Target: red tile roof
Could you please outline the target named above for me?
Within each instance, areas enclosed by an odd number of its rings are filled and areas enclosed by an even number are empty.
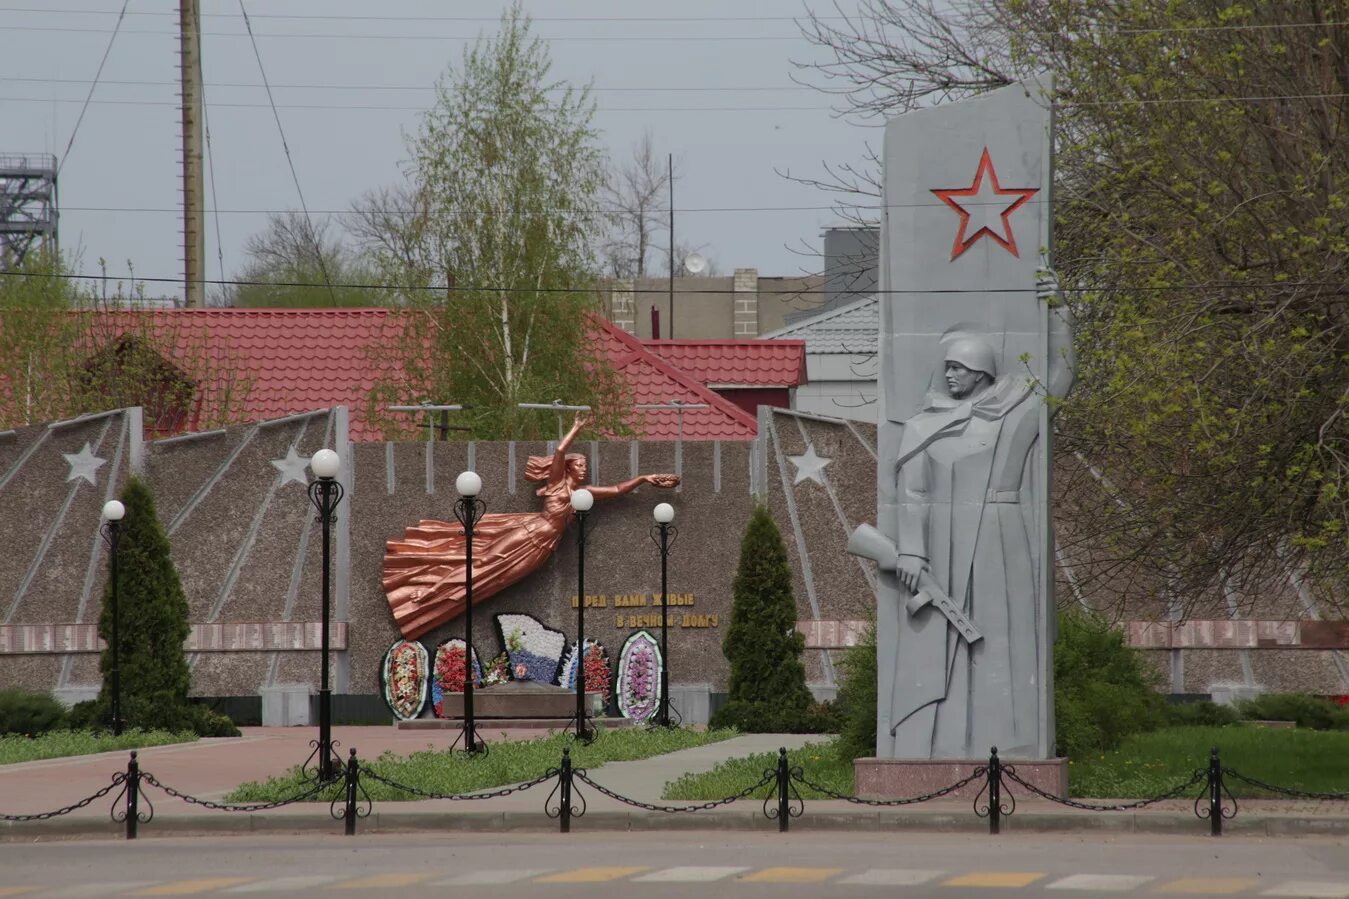
[[[366,421],[366,395],[382,375],[379,350],[397,346],[400,328],[385,309],[318,308],[310,309],[217,309],[183,309],[108,313],[113,318],[129,322],[129,316],[149,315],[156,329],[170,334],[176,350],[174,362],[192,379],[209,381],[204,390],[199,386],[196,406],[187,424],[191,430],[207,426],[226,402],[225,391],[248,389],[242,404],[248,420],[259,421],[341,405],[350,407],[350,439],[358,442],[382,439],[382,435]],[[186,368],[205,359],[206,368],[195,371]]]
[[[806,381],[805,342],[800,340],[672,340],[643,340],[645,346],[676,367],[695,376],[705,385],[768,387],[796,387]]]
[[[367,393],[399,360],[387,350],[396,349],[402,328],[398,316],[383,308],[261,309],[215,308],[105,313],[119,326],[130,330],[131,316],[149,316],[154,328],[173,337],[176,364],[193,380],[209,380],[187,425],[191,430],[206,426],[229,389],[249,388],[243,404],[248,420],[263,420],[340,405],[350,408],[350,438],[356,442],[383,440],[383,435],[366,418]],[[642,342],[598,318],[595,337],[633,391],[634,403],[684,402],[706,404],[708,408],[683,413],[684,439],[752,440],[756,432],[756,419],[642,346]],[[645,439],[670,441],[680,434],[675,411],[634,411],[633,421]]]
[[[681,414],[683,438],[693,440],[750,440],[757,434],[757,420],[752,415],[705,387],[699,378],[679,368],[652,352],[643,342],[604,319],[596,318],[600,329],[598,335],[604,342],[604,349],[612,364],[632,390],[634,404],[656,404],[671,403],[704,404],[709,408],[684,411],[672,410],[643,410],[637,425],[644,438],[651,440],[670,440],[679,437]]]

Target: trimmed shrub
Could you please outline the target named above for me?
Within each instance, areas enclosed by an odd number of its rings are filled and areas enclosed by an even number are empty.
[[[182,646],[190,632],[188,604],[170,553],[170,544],[155,511],[153,497],[144,482],[132,476],[119,497],[127,509],[120,527],[119,558],[119,624],[118,631],[122,717],[126,727],[175,731],[190,730],[204,736],[239,735],[229,719],[189,702],[190,673]],[[100,669],[105,678],[98,698],[72,709],[71,725],[94,729],[108,726],[111,715],[112,582],[109,576],[99,622],[99,634],[110,646],[101,656]]]
[[[841,758],[850,759],[874,756],[876,748],[877,724],[877,655],[874,621],[868,628],[860,642],[846,650],[839,665],[843,678],[837,701],[840,720],[839,738],[836,747]]]
[[[0,690],[0,735],[15,734],[34,736],[53,730],[64,729],[67,725],[67,713],[63,706],[50,694],[29,692],[14,688]]]
[[[761,505],[753,511],[742,542],[739,563],[733,585],[731,622],[723,642],[723,651],[730,664],[729,702],[712,717],[711,727],[735,727],[747,732],[777,732],[783,725],[806,721],[813,700],[806,686],[803,662],[804,638],[796,629],[797,612],[786,551],[779,531],[767,509]]]
[[[1180,703],[1167,707],[1167,724],[1171,726],[1228,726],[1236,723],[1240,716],[1233,707],[1204,700],[1203,701]]]
[[[813,703],[804,709],[785,709],[768,702],[752,702],[732,700],[718,710],[713,727],[732,727],[743,732],[776,733],[806,733],[813,734],[836,733],[842,725],[842,719],[837,709],[829,703]]]
[[[1343,710],[1331,700],[1312,695],[1291,693],[1268,693],[1237,703],[1237,710],[1244,720],[1294,721],[1297,727],[1319,730],[1335,729],[1338,721],[1345,721],[1347,716],[1341,714]]]
[[[1073,610],[1059,612],[1059,629],[1054,652],[1057,752],[1069,757],[1101,753],[1117,747],[1124,736],[1158,728],[1166,720],[1165,699],[1157,690],[1157,676],[1144,662],[1141,653],[1125,644],[1122,632],[1098,616]]]

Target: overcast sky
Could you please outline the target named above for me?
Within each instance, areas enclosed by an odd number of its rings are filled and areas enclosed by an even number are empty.
[[[556,77],[595,86],[596,124],[612,157],[624,158],[647,128],[659,153],[674,152],[682,177],[676,187],[678,240],[699,244],[722,271],[754,266],[764,275],[795,274],[815,264],[790,249],[817,244],[821,227],[835,222],[826,194],[781,178],[775,168],[818,175],[822,162],[856,161],[881,131],[832,117],[827,97],[792,82],[793,63],[817,55],[792,21],[806,8],[797,0],[762,0],[753,4],[695,0],[674,4],[649,0],[526,0],[538,36],[549,38]],[[59,180],[62,248],[80,251],[79,271],[96,274],[101,256],[113,275],[126,276],[130,259],[137,278],[181,278],[177,4],[174,0],[132,0],[70,151],[66,148],[122,6],[122,0],[0,0],[0,153],[51,152],[64,159]],[[478,33],[494,31],[504,3],[431,0],[245,0],[306,201],[312,212],[341,211],[364,189],[395,181],[406,152],[403,138],[432,99],[432,82]],[[237,274],[246,237],[264,225],[266,211],[299,208],[298,200],[237,1],[202,0],[203,62],[211,146],[207,188],[207,277]],[[149,284],[152,294],[181,293],[172,284]]]

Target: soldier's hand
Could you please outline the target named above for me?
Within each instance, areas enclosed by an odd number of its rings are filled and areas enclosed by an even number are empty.
[[[920,557],[911,555],[900,555],[896,567],[896,573],[900,581],[910,593],[917,593],[919,578],[926,564],[925,560]]]

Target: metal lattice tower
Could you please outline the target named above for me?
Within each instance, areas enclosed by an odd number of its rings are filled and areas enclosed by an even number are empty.
[[[0,154],[0,266],[7,267],[17,265],[39,244],[58,251],[57,159],[51,154]]]

